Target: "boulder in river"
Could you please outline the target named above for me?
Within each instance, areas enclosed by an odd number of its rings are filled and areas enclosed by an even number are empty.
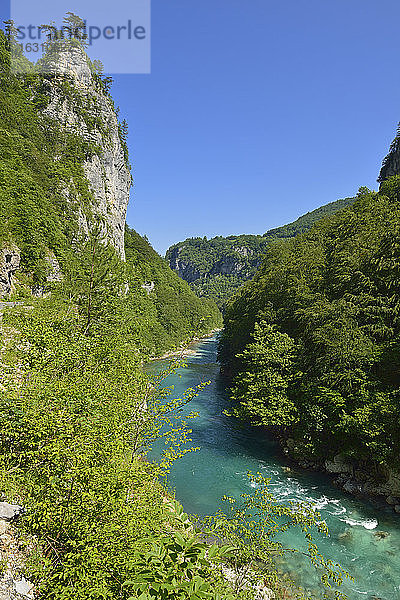
[[[352,535],[352,534],[351,530],[347,529],[345,531],[338,534],[338,539],[341,541],[345,541],[351,539]]]
[[[385,531],[378,531],[374,533],[374,537],[379,540],[384,539],[390,536],[390,533]]]

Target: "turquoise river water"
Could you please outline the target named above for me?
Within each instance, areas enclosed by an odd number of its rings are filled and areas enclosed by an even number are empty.
[[[191,422],[193,445],[201,447],[200,451],[189,453],[174,463],[169,479],[170,486],[175,489],[177,498],[188,512],[203,515],[214,513],[221,504],[221,497],[225,494],[236,497],[251,490],[247,475],[247,471],[260,472],[270,480],[270,491],[281,501],[298,500],[311,501],[328,525],[330,533],[328,539],[317,534],[316,541],[325,557],[339,563],[352,574],[356,581],[343,584],[342,589],[351,600],[400,600],[400,517],[387,510],[377,508],[367,502],[362,502],[337,489],[327,476],[294,468],[287,472],[287,463],[273,440],[268,438],[264,432],[248,427],[240,427],[231,419],[222,414],[229,403],[216,359],[217,341],[211,338],[196,345],[196,354],[187,358],[187,366],[166,379],[165,386],[174,386],[174,397],[179,397],[184,390],[205,381],[212,381],[190,404],[190,409],[199,413],[199,417]],[[318,597],[322,596],[316,573],[301,558],[292,558],[283,566],[300,584]],[[292,530],[284,542],[290,547],[301,547],[303,538],[301,533]],[[151,373],[165,367],[165,362],[155,361],[146,369]],[[151,457],[156,458],[161,448],[156,446]],[[385,532],[390,535],[383,537],[377,532]]]

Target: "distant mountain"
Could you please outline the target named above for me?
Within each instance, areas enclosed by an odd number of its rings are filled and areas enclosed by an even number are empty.
[[[205,237],[189,238],[172,246],[167,250],[166,257],[171,268],[183,279],[189,283],[198,296],[212,297],[222,309],[228,297],[232,295],[245,281],[252,278],[261,263],[262,257],[267,248],[274,240],[293,237],[309,230],[314,223],[325,217],[333,214],[353,203],[354,198],[345,198],[325,205],[300,217],[292,223],[268,231],[263,235],[243,235],[223,237],[219,236],[209,240]]]

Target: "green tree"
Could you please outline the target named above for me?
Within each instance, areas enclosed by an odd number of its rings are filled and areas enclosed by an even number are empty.
[[[67,278],[64,283],[64,288],[70,295],[71,300],[76,303],[85,318],[84,330],[86,334],[95,321],[99,321],[103,313],[109,311],[109,303],[116,297],[127,292],[124,288],[123,275],[124,270],[120,260],[117,256],[114,248],[109,244],[104,244],[104,233],[100,225],[95,225],[89,234],[87,241],[80,243],[80,252],[75,254],[69,266]]]
[[[250,420],[255,425],[266,425],[278,429],[291,425],[296,418],[296,409],[294,403],[289,399],[288,390],[293,380],[296,349],[296,344],[287,334],[283,334],[264,321],[255,324],[253,336],[254,341],[246,346],[245,350],[238,357],[243,365],[243,369],[236,381],[232,391],[232,398],[235,403],[234,414],[239,417]]]
[[[224,330],[219,354],[224,371],[234,376],[233,400],[236,414],[256,424],[266,426],[296,440],[297,457],[323,461],[341,453],[356,467],[360,460],[371,466],[370,470],[379,479],[387,477],[388,470],[398,471],[397,441],[400,433],[399,424],[388,415],[398,412],[396,406],[400,384],[399,371],[399,263],[398,225],[400,218],[399,179],[397,175],[382,183],[379,193],[361,187],[354,203],[344,210],[318,223],[309,231],[291,240],[283,240],[270,246],[254,279],[243,287],[226,309]]]

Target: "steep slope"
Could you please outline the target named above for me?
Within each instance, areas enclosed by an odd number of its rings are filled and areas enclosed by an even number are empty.
[[[53,44],[51,55],[46,58],[47,69],[54,74],[52,79],[44,79],[43,84],[44,90],[48,97],[48,103],[43,113],[60,124],[62,129],[72,135],[77,135],[86,142],[91,150],[82,162],[82,167],[91,193],[87,199],[90,211],[89,218],[81,208],[78,218],[80,231],[88,233],[94,216],[102,223],[103,237],[113,245],[122,258],[124,257],[124,227],[131,183],[131,178],[126,149],[112,99],[105,89],[102,79],[96,75],[86,54],[80,46],[73,45],[57,48]],[[75,190],[63,189],[68,200]]]
[[[189,337],[195,331],[205,332],[222,321],[215,303],[200,301],[145,241],[132,230],[128,230],[128,259],[125,265],[125,220],[131,184],[131,178],[124,129],[119,123],[109,89],[110,81],[98,74],[79,43],[54,43],[43,60],[47,63],[46,72],[17,77],[9,72],[9,42],[0,32],[0,114],[2,118],[0,142],[0,296],[41,295],[58,285],[64,288],[64,294],[71,294],[78,281],[93,277],[90,251],[96,254],[99,286],[102,272],[113,271],[114,285],[113,294],[126,294],[125,306],[130,308],[132,314],[125,316],[140,351],[153,354],[164,350]],[[81,299],[93,304],[93,298],[84,294]]]
[[[191,289],[188,283],[179,278],[169,267],[165,260],[152,248],[148,241],[132,229],[126,226],[125,239],[125,245],[131,301],[131,316],[135,314],[135,327],[138,344],[143,350],[147,349],[154,355],[189,338],[195,333],[203,334],[208,333],[211,329],[222,326],[222,317],[214,301],[206,298],[202,299],[198,298]],[[133,301],[137,293],[137,299]]]
[[[207,240],[207,238],[189,238],[172,246],[167,250],[166,257],[172,269],[176,271],[181,278],[189,282],[197,295],[213,298],[223,308],[227,299],[246,281],[252,278],[261,263],[262,257],[271,242],[278,239],[293,237],[310,229],[314,223],[324,217],[341,210],[353,202],[354,198],[346,198],[323,206],[300,217],[294,222],[284,226],[267,231],[264,235],[244,235],[224,237],[220,236]]]
[[[378,182],[383,182],[392,176],[400,174],[400,123],[397,130],[397,134],[390,147],[388,155],[384,159],[381,170],[379,175]]]
[[[346,490],[384,496],[391,505],[400,505],[399,441],[400,430],[398,417],[400,357],[399,284],[400,260],[399,234],[400,212],[400,176],[395,176],[382,183],[379,194],[362,188],[353,204],[335,215],[321,221],[305,234],[271,245],[256,276],[242,287],[226,310],[224,331],[220,352],[223,369],[234,377],[232,397],[237,415],[257,425],[266,426],[282,440],[288,452],[304,465],[325,469],[339,475],[339,482]]]

